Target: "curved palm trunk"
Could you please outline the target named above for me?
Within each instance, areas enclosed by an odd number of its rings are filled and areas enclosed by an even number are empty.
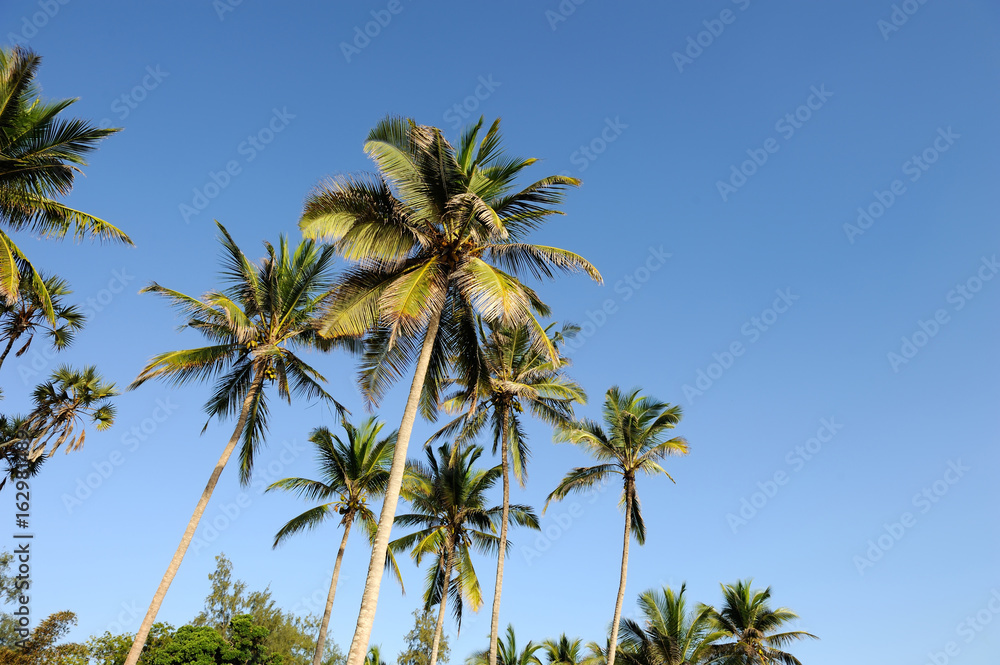
[[[260,392],[263,381],[263,374],[259,370],[244,400],[238,421],[233,433],[216,466],[212,473],[183,535],[179,545],[152,600],[150,607],[137,633],[124,665],[136,665],[146,641],[146,639],[167,592],[180,566],[187,549],[191,543],[197,527],[218,482],[222,472],[237,444],[244,428],[254,396]]]
[[[497,661],[498,643],[499,615],[505,560],[509,514],[509,498],[510,482],[509,478],[508,441],[506,411],[502,417],[501,447],[502,459],[501,467],[502,471],[503,495],[500,537],[495,589],[493,604],[488,665],[496,665]]]
[[[11,336],[8,341],[3,352],[0,355],[0,368],[2,365],[12,348],[15,342],[16,338],[15,336]]]
[[[321,665],[323,658],[326,637],[331,616],[340,569],[347,542],[352,524],[352,516],[345,520],[345,531],[336,559],[330,588],[317,640],[316,650],[313,661],[313,665]]]
[[[431,354],[440,323],[443,307],[432,314],[424,339],[398,433],[386,491],[378,524],[355,632],[345,665],[363,665],[366,656],[374,619],[389,540],[405,468],[407,448],[417,413],[419,401],[430,360]]]
[[[626,501],[625,506],[625,522],[624,539],[620,581],[611,632],[607,661],[607,665],[614,665],[621,614],[625,593],[630,540],[631,516],[633,497],[633,481],[626,479],[625,484]]]
[[[429,665],[436,665],[437,658],[441,636],[443,632],[445,613],[451,577],[453,569],[454,547],[450,543],[446,561],[444,583],[437,622],[432,644]]]

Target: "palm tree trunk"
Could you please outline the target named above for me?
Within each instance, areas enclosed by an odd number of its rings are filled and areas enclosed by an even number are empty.
[[[368,645],[374,620],[389,540],[405,468],[407,448],[417,413],[419,402],[443,310],[443,306],[431,315],[398,432],[389,478],[376,533],[355,632],[345,665],[363,665],[368,649]]]
[[[454,549],[453,545],[449,543],[447,553],[443,588],[436,627],[432,643],[429,665],[436,665],[437,658],[441,636],[443,632],[443,628],[447,601],[453,567]]]
[[[249,411],[255,397],[261,391],[264,376],[262,371],[258,370],[250,389],[245,397],[239,418],[233,433],[215,468],[212,473],[183,535],[179,545],[153,598],[148,611],[137,633],[124,665],[136,665],[156,616],[194,535],[197,527],[217,484],[222,472],[237,444],[245,426]]]
[[[608,652],[607,665],[614,665],[621,614],[625,593],[630,540],[631,516],[633,497],[633,481],[626,477],[625,484],[626,501],[625,506],[625,522],[624,539],[620,581],[612,626]]]
[[[345,531],[336,559],[330,588],[324,613],[318,635],[316,649],[313,661],[313,665],[321,665],[323,658],[326,637],[331,616],[340,569],[351,527],[352,518],[348,517],[345,521]]]
[[[501,448],[502,460],[501,464],[502,472],[503,494],[500,536],[495,589],[493,602],[488,665],[496,665],[498,646],[499,615],[503,578],[509,516],[509,497],[510,483],[509,474],[507,416],[505,407],[501,416]]]
[[[2,354],[0,357],[0,366],[1,368],[5,359],[14,345],[16,338],[15,336],[11,335]]]

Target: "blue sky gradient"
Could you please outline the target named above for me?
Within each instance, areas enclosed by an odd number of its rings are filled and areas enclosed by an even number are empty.
[[[217,218],[252,257],[283,233],[295,240],[303,199],[323,177],[372,169],[361,148],[368,130],[387,114],[403,114],[456,135],[467,120],[500,117],[510,151],[541,159],[530,175],[571,174],[584,180],[556,219],[533,238],[580,252],[599,267],[606,284],[568,277],[539,287],[557,319],[582,323],[572,371],[592,398],[578,413],[595,417],[609,385],[637,386],[686,410],[678,432],[691,442],[691,455],[667,464],[677,484],[654,478],[639,482],[650,537],[632,550],[625,614],[645,588],[687,581],[692,598],[717,603],[719,583],[751,576],[823,640],[793,648],[804,663],[826,665],[854,660],[924,664],[953,645],[947,663],[986,663],[1000,644],[997,520],[998,303],[997,160],[1000,5],[985,0],[809,3],[712,0],[694,3],[522,2],[162,2],[9,0],[0,7],[1,40],[28,44],[44,57],[40,80],[47,98],[81,97],[71,113],[125,129],[101,145],[69,201],[126,229],[137,248],[18,240],[37,264],[68,278],[91,320],[70,351],[48,358],[41,342],[2,368],[5,413],[26,409],[28,391],[59,363],[93,363],[123,387],[156,352],[201,344],[157,297],[136,294],[150,280],[196,295],[217,285]],[[35,617],[70,608],[80,616],[72,638],[136,629],[233,423],[213,423],[199,436],[210,386],[175,389],[152,382],[120,398],[117,425],[106,433],[90,432],[84,451],[55,458],[33,485]],[[201,610],[215,556],[223,550],[252,589],[269,586],[284,608],[320,610],[340,535],[331,527],[271,550],[273,533],[306,504],[260,492],[265,482],[315,469],[304,438],[314,426],[336,424],[325,406],[278,406],[254,486],[241,490],[235,469],[227,469],[205,517],[229,525],[215,534],[202,526],[159,615],[178,626]],[[614,607],[623,529],[616,489],[551,506],[540,534],[513,530],[501,618],[523,641],[568,635],[603,641]],[[538,507],[565,472],[587,459],[532,423],[530,480],[513,497]],[[423,573],[405,564],[406,596],[386,581],[372,639],[394,658],[418,606]],[[346,649],[352,634],[369,554],[356,537],[348,548],[332,623],[333,638]],[[359,416],[364,412],[349,357],[314,356],[333,393]],[[487,645],[489,606],[466,617],[459,638],[449,621],[453,664]],[[392,428],[398,426],[406,383],[395,388],[379,412]],[[494,562],[479,558],[480,580],[492,590]],[[411,454],[433,429],[419,422]],[[6,494],[2,514],[13,525],[13,496]]]

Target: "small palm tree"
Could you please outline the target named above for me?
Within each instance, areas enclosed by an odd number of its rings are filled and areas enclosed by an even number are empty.
[[[640,595],[638,602],[639,609],[644,619],[642,623],[629,619],[622,621],[619,658],[628,665],[699,665],[707,662],[714,642],[721,634],[712,631],[709,616],[711,610],[703,605],[693,612],[688,612],[685,600],[686,585],[682,585],[678,594],[668,587],[658,590],[649,590]]]
[[[510,467],[523,488],[527,477],[526,465],[529,454],[521,416],[525,411],[552,426],[567,425],[573,417],[573,403],[586,403],[586,395],[581,386],[567,376],[564,370],[571,362],[558,351],[562,341],[579,331],[576,326],[564,326],[561,332],[552,332],[554,324],[547,327],[545,333],[556,352],[555,359],[532,343],[528,326],[509,328],[485,324],[480,319],[478,327],[480,352],[475,357],[478,366],[467,366],[468,358],[459,356],[454,363],[456,378],[442,384],[462,386],[458,394],[445,402],[446,410],[468,412],[440,431],[438,435],[458,431],[460,442],[472,440],[488,425],[492,431],[493,453],[500,451],[502,475],[503,509],[500,527],[500,544],[492,612],[488,665],[496,665],[501,592],[503,583],[510,497]]]
[[[541,661],[535,653],[542,650],[545,646],[529,641],[522,650],[518,650],[514,628],[509,624],[506,631],[506,641],[498,640],[497,649],[500,665],[542,665]],[[473,654],[466,659],[466,665],[487,665],[489,657],[489,649]]]
[[[599,282],[599,272],[581,256],[558,248],[526,243],[527,235],[557,213],[565,190],[580,183],[574,178],[552,175],[520,188],[516,182],[536,160],[505,155],[498,120],[479,141],[482,120],[464,133],[457,146],[450,145],[439,128],[418,125],[409,119],[386,118],[370,132],[364,149],[375,161],[380,173],[372,177],[341,178],[323,185],[307,199],[300,225],[304,236],[331,242],[343,256],[354,263],[335,287],[336,298],[325,314],[323,335],[365,338],[368,347],[361,373],[364,395],[375,404],[411,363],[415,365],[366,580],[357,625],[348,656],[348,665],[360,665],[368,648],[381,582],[382,570],[403,477],[409,440],[420,402],[432,409],[438,402],[438,384],[451,357],[475,354],[475,312],[492,322],[529,325],[536,345],[557,357],[535,315],[547,316],[548,308],[518,276],[551,277],[557,272],[583,271]]]
[[[371,646],[365,658],[364,665],[387,665],[386,661],[381,656],[379,645]]]
[[[338,517],[344,532],[335,561],[328,597],[319,630],[313,664],[322,664],[326,638],[342,561],[351,528],[359,520],[369,533],[373,533],[377,525],[376,517],[368,505],[368,500],[379,497],[384,493],[396,438],[396,431],[379,438],[383,425],[376,417],[368,417],[357,427],[344,418],[341,424],[347,435],[346,443],[323,426],[312,431],[308,439],[316,446],[321,480],[312,480],[304,478],[285,478],[270,485],[265,491],[283,490],[305,498],[325,502],[302,513],[285,524],[277,533],[274,540],[275,548],[292,535],[316,527],[332,518]],[[391,566],[398,578],[399,573],[392,559]]]
[[[84,446],[86,432],[83,427],[86,420],[95,424],[97,431],[103,431],[113,426],[116,409],[111,399],[119,394],[114,384],[106,382],[93,365],[77,371],[69,366],[62,366],[53,372],[49,380],[35,388],[32,398],[34,406],[21,431],[29,433],[31,441],[28,459],[36,460],[47,452],[50,457],[59,448],[65,445],[68,453]]]
[[[682,438],[665,438],[681,418],[681,408],[640,395],[638,388],[624,394],[616,385],[606,392],[603,414],[607,430],[594,421],[584,420],[557,429],[556,441],[575,443],[602,463],[594,466],[576,468],[569,472],[547,499],[546,506],[553,500],[561,500],[571,493],[588,490],[616,475],[622,476],[623,489],[620,501],[625,519],[623,551],[619,586],[607,655],[607,665],[614,665],[621,612],[625,591],[630,540],[633,536],[641,546],[645,540],[646,530],[636,489],[636,475],[641,472],[650,475],[662,474],[673,480],[660,464],[667,456],[688,453],[688,443]]]
[[[574,639],[568,638],[564,632],[557,640],[550,639],[543,641],[542,646],[547,658],[547,665],[578,665],[583,662],[584,656],[582,652],[582,640],[578,638]]]
[[[76,305],[65,304],[62,299],[72,293],[67,282],[56,276],[43,278],[54,320],[50,320],[46,312],[46,307],[36,290],[31,288],[30,276],[22,276],[19,298],[14,302],[0,301],[0,345],[6,340],[0,359],[0,367],[20,338],[26,337],[24,344],[15,352],[15,357],[19,357],[27,351],[37,331],[42,331],[50,338],[53,348],[58,351],[66,348],[72,343],[75,332],[82,328],[86,318]]]
[[[214,343],[210,346],[164,353],[154,357],[130,386],[131,390],[156,377],[179,385],[217,377],[214,394],[205,405],[210,418],[238,417],[235,428],[208,481],[129,652],[125,665],[136,665],[148,633],[222,473],[237,444],[242,439],[239,460],[241,483],[250,483],[255,455],[264,442],[269,414],[266,385],[274,383],[278,396],[290,403],[293,395],[324,400],[341,408],[323,388],[324,377],[295,354],[295,350],[316,348],[327,351],[333,343],[318,336],[315,317],[328,299],[334,255],[330,248],[319,248],[307,240],[292,251],[283,237],[277,248],[265,242],[267,255],[257,266],[249,260],[222,225],[218,224],[224,259],[223,279],[229,287],[222,291],[212,291],[198,299],[153,283],[142,291],[164,295],[187,319],[182,327],[196,329]]]
[[[409,462],[401,495],[411,504],[413,512],[396,516],[397,525],[419,529],[392,542],[392,551],[410,551],[418,566],[426,555],[434,556],[434,564],[429,570],[424,598],[426,609],[438,604],[439,610],[429,663],[435,665],[449,594],[454,600],[453,612],[460,629],[464,599],[476,612],[482,603],[482,593],[471,556],[473,547],[483,553],[495,553],[500,545],[495,529],[502,510],[500,506],[487,507],[487,493],[500,477],[500,468],[478,469],[474,466],[484,450],[477,446],[453,447],[446,442],[435,451],[429,448],[426,452],[427,463]],[[538,529],[538,518],[529,506],[513,505],[509,514],[515,524]]]
[[[58,115],[77,100],[71,99],[49,102],[42,102],[35,79],[42,58],[28,49],[16,45],[13,49],[0,49],[0,225],[13,232],[26,231],[45,237],[64,238],[71,230],[76,238],[90,237],[133,245],[125,233],[105,221],[69,207],[54,198],[65,196],[71,191],[75,176],[86,163],[84,156],[95,149],[100,141],[119,130],[98,128],[81,119],[61,119]],[[45,315],[54,324],[56,316],[48,289],[41,276],[6,232],[0,230],[0,295],[9,303],[16,302],[23,291],[20,287],[21,275],[27,275]]]
[[[706,606],[707,616],[713,627],[720,635],[719,640],[711,649],[712,662],[724,665],[802,665],[796,657],[782,649],[797,641],[805,639],[818,639],[815,635],[802,631],[780,631],[784,625],[797,619],[798,615],[789,609],[782,607],[774,609],[770,608],[771,588],[752,590],[752,579],[722,586],[724,602],[720,610]]]

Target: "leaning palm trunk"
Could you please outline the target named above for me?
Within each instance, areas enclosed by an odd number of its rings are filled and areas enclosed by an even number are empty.
[[[620,581],[612,626],[608,651],[607,665],[614,665],[621,614],[625,593],[630,540],[631,516],[633,498],[631,482],[626,478],[625,495],[626,493],[624,539]]]
[[[504,417],[502,425],[501,442],[502,464],[502,511],[495,590],[493,603],[489,655],[489,665],[497,665],[499,615],[503,577],[509,515],[509,487],[508,436],[506,424],[506,417]]]
[[[419,401],[444,307],[440,305],[430,318],[399,429],[386,491],[372,548],[372,552],[355,632],[347,659],[347,665],[363,665],[369,646],[369,641],[374,620],[387,550],[406,463],[407,448],[418,409]]]
[[[451,576],[453,571],[454,547],[449,541],[447,552],[443,587],[440,602],[439,612],[432,644],[429,665],[436,665],[441,636],[443,632],[443,628],[448,594],[450,585]]]
[[[313,665],[322,665],[325,642],[334,602],[341,564],[350,532],[353,515],[347,515],[344,522],[345,526],[345,531],[336,559],[330,588],[317,640],[316,650],[313,661]]]
[[[146,639],[169,588],[178,570],[221,475],[242,434],[252,403],[261,390],[264,377],[263,371],[258,370],[250,389],[245,397],[239,418],[233,433],[216,466],[213,471],[183,535],[180,543],[154,596],[149,609],[137,633],[124,665],[136,665],[145,645]]]
[[[15,336],[11,336],[8,340],[4,350],[0,356],[0,368],[2,365],[12,348],[17,338]]]

